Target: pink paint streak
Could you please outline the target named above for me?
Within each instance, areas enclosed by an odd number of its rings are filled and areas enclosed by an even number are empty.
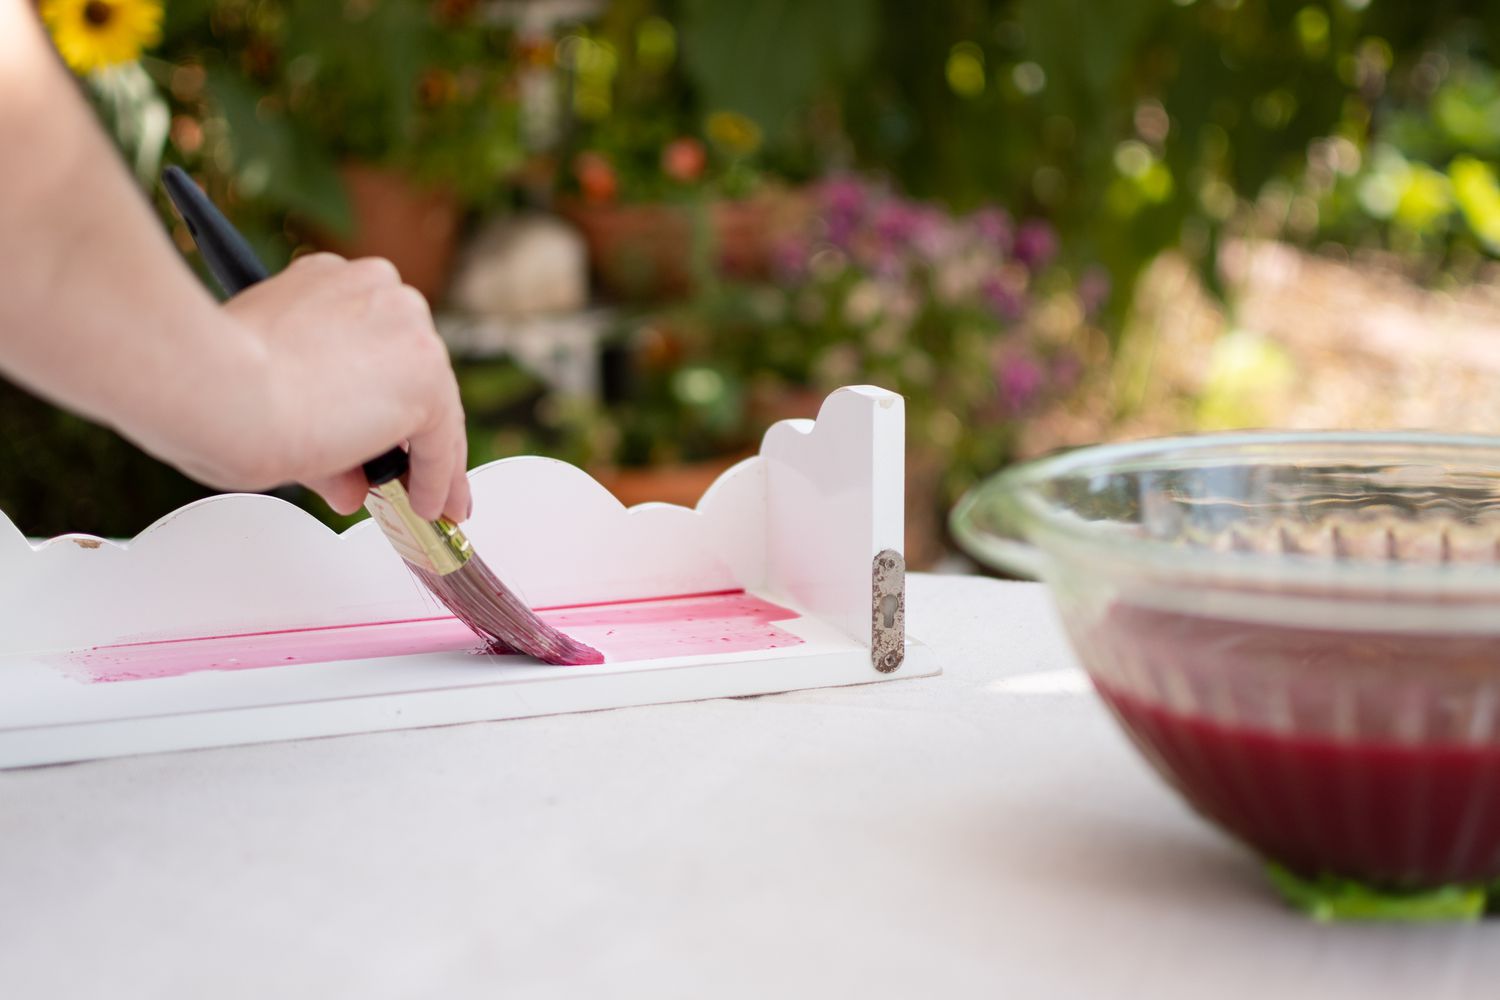
[[[441,652],[485,652],[483,644],[458,619],[446,617],[100,646],[59,655],[52,660],[68,674],[92,683],[172,677],[209,670],[235,670]],[[601,651],[609,662],[766,650],[802,644],[803,640],[773,623],[798,617],[795,612],[739,591],[607,604],[538,609],[539,616],[552,625]]]

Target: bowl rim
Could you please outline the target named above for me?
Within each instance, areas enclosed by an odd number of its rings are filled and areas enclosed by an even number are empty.
[[[1190,456],[1222,451],[1224,464],[1244,463],[1246,449],[1335,447],[1443,450],[1491,453],[1500,495],[1500,435],[1460,434],[1430,431],[1235,431],[1182,435],[1079,447],[1027,461],[996,473],[969,490],[953,509],[949,524],[960,545],[983,563],[1045,579],[1059,554],[1091,557],[1091,569],[1103,571],[1099,557],[1107,557],[1115,568],[1151,572],[1192,582],[1274,588],[1301,587],[1323,594],[1333,588],[1351,595],[1375,592],[1382,596],[1500,594],[1500,562],[1419,564],[1342,562],[1300,554],[1184,549],[1156,540],[1104,534],[1044,503],[1030,487],[1056,477],[1098,468],[1100,474],[1174,467],[1212,467],[1210,462],[1191,461]],[[998,507],[1012,534],[1003,535],[974,524],[978,506]]]

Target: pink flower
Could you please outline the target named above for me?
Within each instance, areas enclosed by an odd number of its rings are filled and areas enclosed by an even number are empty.
[[[1086,316],[1093,317],[1108,300],[1111,290],[1111,281],[1109,273],[1101,266],[1095,265],[1088,268],[1079,280],[1077,292],[1080,303]]]
[[[997,367],[996,377],[997,387],[1002,404],[1012,415],[1022,413],[1037,399],[1045,382],[1045,373],[1041,365],[1033,358],[1025,354],[1011,353],[1001,358]]]
[[[803,239],[795,237],[790,237],[782,240],[774,246],[772,254],[772,266],[775,274],[788,283],[799,283],[807,277],[811,249]]]
[[[573,162],[573,170],[585,198],[589,203],[604,204],[614,200],[618,192],[618,178],[613,166],[608,158],[602,154],[592,151],[586,151],[579,154]]]
[[[1026,303],[1023,296],[1019,294],[1006,282],[993,275],[984,280],[980,291],[986,302],[999,318],[1010,323],[1017,322],[1026,312]]]
[[[702,176],[706,167],[707,155],[703,144],[693,137],[682,137],[672,141],[662,150],[661,165],[664,173],[672,179],[680,183],[691,183]]]
[[[1074,352],[1068,349],[1053,359],[1051,367],[1051,381],[1054,387],[1061,389],[1069,388],[1075,385],[1082,377],[1084,370],[1083,360]]]
[[[876,213],[874,224],[875,231],[879,238],[888,244],[903,245],[909,243],[925,223],[919,206],[896,199],[891,199],[882,203]]]
[[[828,239],[838,247],[847,248],[854,235],[862,226],[871,201],[871,193],[863,183],[849,175],[836,175],[823,181],[819,189],[819,198],[827,230]]]
[[[1015,235],[1013,251],[1015,257],[1032,270],[1038,270],[1047,266],[1056,256],[1058,249],[1058,241],[1054,230],[1045,222],[1038,220],[1030,220],[1022,225]]]
[[[1008,255],[1012,252],[1014,232],[1014,225],[1008,212],[998,207],[990,207],[975,212],[970,218],[971,223],[981,240],[992,245],[999,250],[1002,255]]]

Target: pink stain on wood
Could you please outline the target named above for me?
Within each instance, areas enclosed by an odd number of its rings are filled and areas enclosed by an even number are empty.
[[[57,655],[51,659],[67,673],[89,683],[174,677],[208,670],[225,671],[431,653],[484,652],[484,645],[458,619],[443,617],[101,646]],[[768,650],[801,644],[803,640],[774,623],[797,618],[797,613],[741,591],[537,610],[543,620],[601,651],[608,663],[661,658]]]

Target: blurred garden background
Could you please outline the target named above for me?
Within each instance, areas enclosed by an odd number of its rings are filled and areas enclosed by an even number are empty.
[[[1055,0],[42,0],[38,11],[186,256],[198,260],[156,186],[162,165],[179,163],[197,178],[276,266],[312,248],[388,256],[430,299],[461,376],[475,464],[518,453],[552,454],[588,468],[625,500],[694,501],[714,475],[753,450],[770,421],[813,414],[822,395],[838,385],[873,381],[908,398],[908,558],[917,567],[943,558],[945,510],[976,479],[1018,458],[1094,441],[1228,427],[1427,427],[1500,432],[1500,4],[1478,0],[1140,0],[1125,4]],[[99,429],[0,386],[0,505],[25,532],[129,535],[203,491]]]

